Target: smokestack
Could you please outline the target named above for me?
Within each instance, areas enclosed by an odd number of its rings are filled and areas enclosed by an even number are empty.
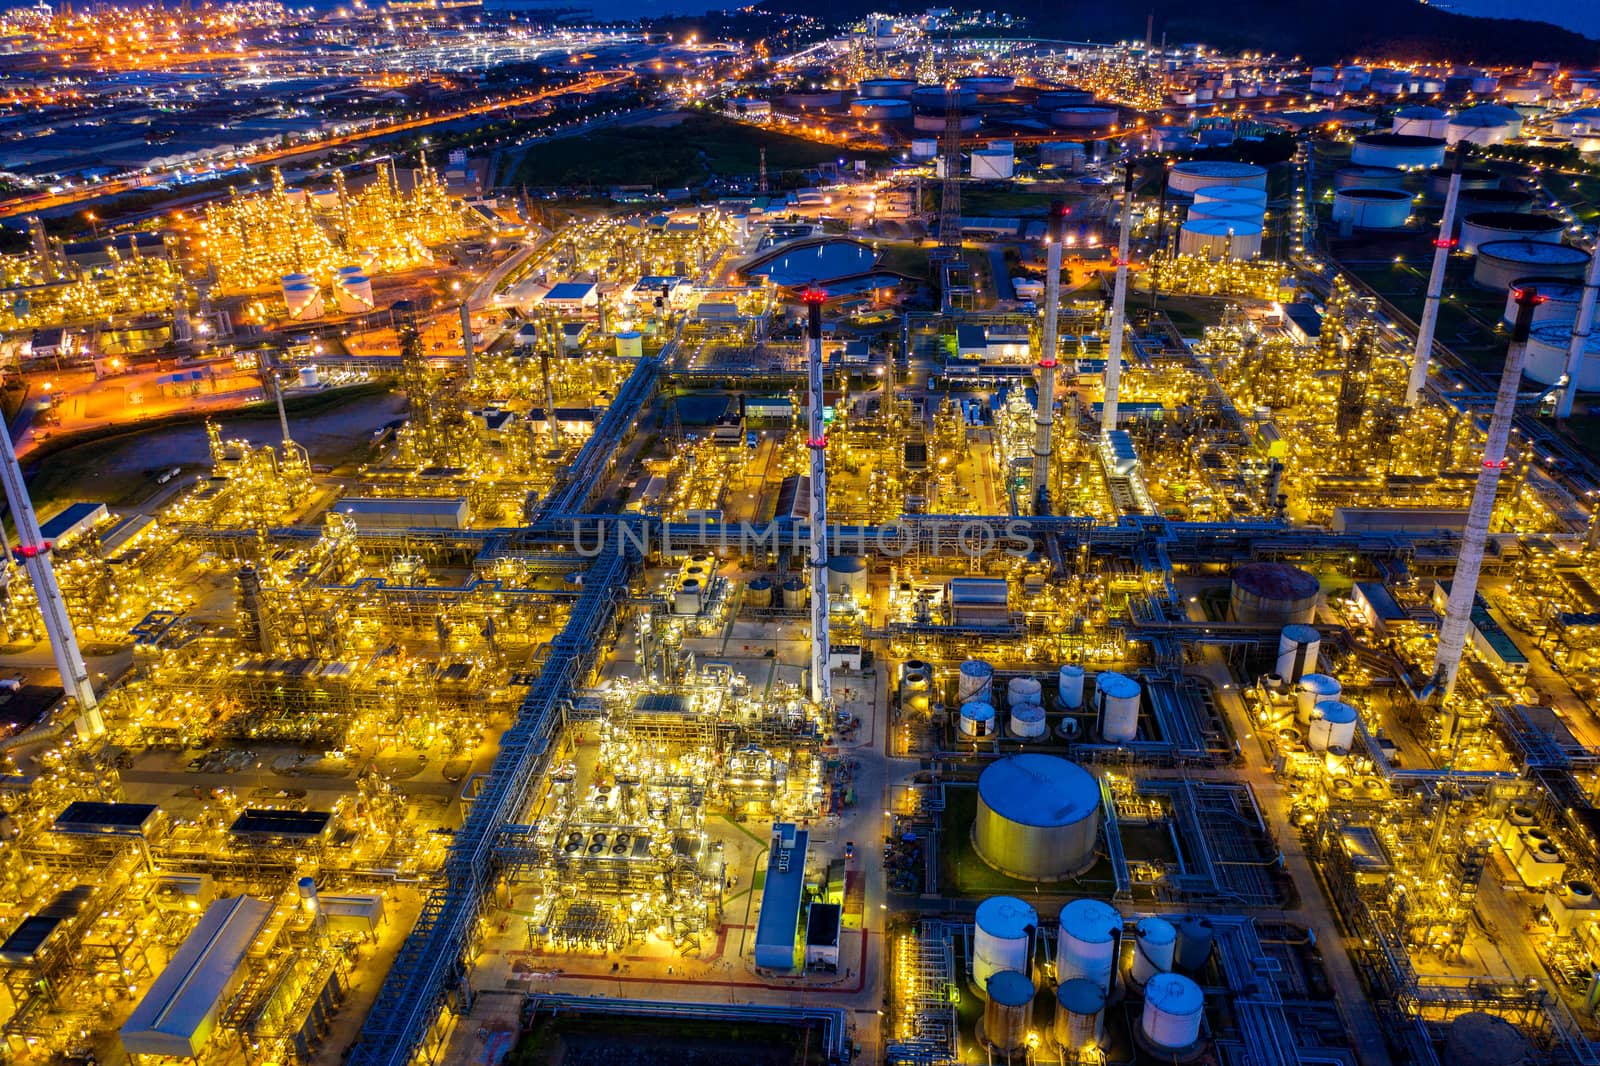
[[[1571,415],[1578,389],[1578,382],[1584,355],[1592,330],[1597,298],[1600,293],[1600,240],[1597,240],[1591,258],[1577,316],[1573,326],[1565,369],[1566,383],[1558,400],[1556,415],[1558,419],[1566,419]]]
[[[1457,243],[1453,236],[1454,222],[1468,142],[1461,141],[1457,145],[1438,235],[1435,241],[1435,252],[1415,349],[1408,379],[1405,400],[1407,406],[1415,406],[1426,383],[1449,255]]]
[[[1517,394],[1527,354],[1527,345],[1535,307],[1545,300],[1531,287],[1516,291],[1517,316],[1493,411],[1481,466],[1468,513],[1466,527],[1439,636],[1434,667],[1433,686],[1446,700],[1453,690],[1458,675],[1500,476],[1506,465],[1505,454],[1513,418]]]
[[[822,290],[810,289],[801,296],[808,313],[808,446],[810,453],[810,541],[812,657],[810,690],[813,704],[824,707],[831,706],[830,645],[827,577],[828,573],[825,452],[826,444],[823,422],[822,308],[827,296]]]
[[[1110,329],[1111,334],[1104,380],[1104,394],[1102,432],[1109,433],[1117,428],[1119,418],[1118,405],[1118,394],[1124,327],[1127,283],[1127,268],[1131,222],[1131,208],[1134,173],[1132,160],[1125,161],[1123,198]]]
[[[471,326],[471,314],[467,303],[464,299],[460,307],[460,322],[462,333],[462,340],[465,362],[466,378],[470,383],[475,371],[475,357],[473,337]]]
[[[1064,219],[1067,210],[1061,201],[1052,202],[1049,217],[1047,238],[1047,269],[1042,343],[1037,375],[1036,430],[1032,482],[1036,514],[1050,514],[1049,478],[1058,342],[1058,319]]]

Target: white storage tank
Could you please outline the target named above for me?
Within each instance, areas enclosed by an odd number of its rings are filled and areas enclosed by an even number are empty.
[[[1006,1053],[1023,1049],[1026,1045],[1030,1026],[1035,988],[1030,978],[1014,970],[1001,970],[989,977],[985,985],[987,999],[983,1020],[983,1042],[993,1050]]]
[[[828,562],[828,576],[829,592],[845,596],[859,604],[865,603],[867,598],[868,568],[865,558],[858,556],[841,556],[831,557]]]
[[[1306,623],[1311,621],[1320,595],[1320,584],[1314,575],[1290,564],[1270,562],[1253,562],[1236,565],[1231,574],[1229,617],[1231,621],[1252,622]]]
[[[306,366],[300,368],[298,372],[298,381],[301,388],[317,388],[320,384],[320,377],[318,369],[314,366]]]
[[[858,85],[858,97],[881,99],[885,98],[904,99],[908,98],[911,92],[918,87],[913,80],[894,78],[863,79]]]
[[[961,703],[958,721],[958,731],[963,738],[976,739],[991,735],[995,727],[995,708],[988,703],[975,700]]]
[[[1058,670],[1058,692],[1061,709],[1075,711],[1082,708],[1084,684],[1086,673],[1085,668],[1078,664],[1063,664]]]
[[[1275,673],[1289,683],[1295,683],[1307,674],[1316,672],[1320,647],[1320,632],[1313,627],[1301,624],[1286,625],[1281,632]]]
[[[1521,116],[1513,110],[1495,105],[1482,105],[1459,112],[1447,124],[1446,140],[1451,144],[1466,142],[1482,146],[1499,144],[1521,135]]]
[[[1337,700],[1324,700],[1315,705],[1308,732],[1308,747],[1314,751],[1324,752],[1332,750],[1347,752],[1351,750],[1354,742],[1358,713],[1350,704]]]
[[[673,613],[680,615],[694,615],[700,612],[704,587],[700,579],[696,577],[685,577],[680,581],[674,596]]]
[[[1055,1015],[1052,1030],[1055,1042],[1065,1055],[1083,1057],[1083,1053],[1098,1047],[1102,1040],[1107,991],[1090,979],[1077,978],[1063,981],[1057,986]]]
[[[1148,917],[1140,920],[1135,924],[1130,975],[1134,985],[1143,987],[1157,974],[1170,972],[1173,967],[1177,941],[1177,930],[1171,923],[1160,917]]]
[[[1246,260],[1258,256],[1261,252],[1263,228],[1260,223],[1209,219],[1186,221],[1180,230],[1179,253],[1212,260]]]
[[[1210,186],[1236,185],[1265,190],[1267,173],[1265,168],[1251,164],[1225,161],[1200,160],[1177,163],[1169,172],[1168,187],[1172,192],[1193,194],[1199,190]]]
[[[615,340],[615,349],[618,358],[637,360],[642,358],[643,353],[642,332],[629,330],[618,333]]]
[[[1341,683],[1335,678],[1329,675],[1318,673],[1309,673],[1302,676],[1296,685],[1296,715],[1299,722],[1303,725],[1309,724],[1317,703],[1337,699],[1342,691]]]
[[[910,146],[912,159],[925,160],[932,159],[939,154],[937,138],[917,138],[912,141]]]
[[[1168,973],[1154,976],[1146,987],[1141,1029],[1146,1040],[1158,1050],[1174,1051],[1190,1047],[1199,1040],[1204,1008],[1204,996],[1200,987],[1191,979],[1180,974]]]
[[[1040,704],[1026,704],[1012,705],[1010,712],[1010,729],[1013,736],[1020,739],[1033,739],[1046,735],[1046,713]]]
[[[1349,188],[1335,190],[1332,211],[1332,221],[1336,223],[1349,223],[1353,228],[1377,230],[1403,228],[1409,220],[1412,200],[1410,194],[1402,190],[1383,188]]]
[[[994,667],[986,661],[970,659],[961,664],[958,675],[958,702],[978,701],[987,703],[991,701]]]
[[[1565,371],[1574,321],[1546,322],[1534,326],[1528,343],[1527,360],[1524,372],[1527,379],[1545,385],[1553,385]],[[1592,332],[1586,341],[1576,374],[1578,391],[1590,392],[1600,391],[1600,332]]]
[[[1038,679],[1027,677],[1015,677],[1008,680],[1007,685],[1007,706],[1014,708],[1023,704],[1035,704],[1042,705],[1042,687]]]
[[[910,99],[919,111],[938,115],[942,118],[947,109],[950,90],[942,85],[927,84],[918,86],[910,92]],[[965,112],[977,104],[977,93],[974,89],[957,86],[953,91],[961,110]]]
[[[1363,166],[1348,166],[1335,170],[1333,184],[1335,189],[1370,188],[1403,189],[1405,182],[1405,172],[1394,168]]]
[[[1029,753],[1001,758],[985,768],[978,781],[978,809],[973,828],[973,845],[980,858],[1000,872],[1026,880],[1055,881],[1075,877],[1094,863],[1100,820],[1100,786],[1094,777],[1078,765],[1056,756]]]
[[[1090,980],[1103,990],[1109,990],[1114,972],[1123,925],[1121,916],[1113,906],[1101,900],[1082,898],[1067,903],[1061,910],[1056,967],[1058,980],[1063,982],[1078,978]]]
[[[1014,174],[1014,152],[1009,149],[978,149],[971,153],[970,171],[972,178],[980,180],[1010,180]]]
[[[1141,701],[1141,690],[1137,681],[1121,673],[1106,671],[1096,676],[1096,698],[1102,738],[1111,743],[1126,743],[1136,739]]]
[[[1459,232],[1459,251],[1474,255],[1482,244],[1504,240],[1526,240],[1561,244],[1565,225],[1559,220],[1547,216],[1511,211],[1480,211],[1463,216]]]
[[[1508,328],[1514,323],[1517,312],[1516,295],[1518,291],[1530,287],[1536,289],[1543,302],[1534,308],[1532,321],[1535,326],[1548,322],[1573,322],[1576,318],[1584,287],[1581,282],[1572,279],[1537,276],[1514,279],[1507,293],[1506,307],[1501,319]]]
[[[1470,84],[1470,93],[1477,95],[1493,95],[1498,92],[1500,80],[1497,76],[1485,74],[1473,75]]]
[[[942,110],[937,112],[926,112],[918,111],[913,118],[913,128],[920,132],[942,134],[945,126],[945,117]],[[969,133],[978,129],[982,123],[982,116],[977,113],[963,110],[959,118],[959,125],[962,133]]]
[[[1243,223],[1260,225],[1264,218],[1264,208],[1261,204],[1238,203],[1215,201],[1197,201],[1188,210],[1187,218],[1191,221],[1198,221],[1203,219],[1222,220],[1231,223]]]
[[[363,314],[374,309],[375,300],[371,281],[363,274],[342,275],[335,287],[336,304],[342,314]]]
[[[1351,152],[1351,162],[1359,165],[1406,169],[1438,167],[1444,163],[1446,144],[1445,139],[1393,133],[1375,133],[1358,137]]]
[[[1438,108],[1425,105],[1415,105],[1402,108],[1395,114],[1392,129],[1394,133],[1438,139],[1446,136],[1449,119],[1448,113]]]
[[[1267,196],[1264,189],[1241,185],[1213,185],[1197,189],[1193,195],[1194,208],[1199,208],[1203,205],[1224,204],[1247,205],[1257,209],[1257,217],[1264,215],[1267,203]]]
[[[990,96],[1002,96],[1013,92],[1016,87],[1015,79],[1011,76],[986,74],[960,78],[957,83],[961,88],[974,90],[979,97]]]
[[[1474,283],[1482,287],[1502,291],[1508,289],[1516,278],[1534,274],[1580,279],[1584,274],[1589,260],[1588,254],[1580,249],[1560,244],[1522,239],[1489,242],[1479,246],[1473,276]]]
[[[1010,970],[1031,976],[1033,951],[1039,922],[1036,910],[1023,900],[1007,896],[997,896],[983,900],[976,910],[973,946],[973,983],[978,990],[986,991],[989,978],[998,972]]]

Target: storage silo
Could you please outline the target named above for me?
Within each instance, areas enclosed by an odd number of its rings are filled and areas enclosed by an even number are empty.
[[[1547,322],[1571,322],[1576,319],[1584,287],[1581,282],[1568,278],[1530,276],[1514,280],[1508,290],[1506,308],[1501,320],[1509,327],[1514,323],[1517,309],[1516,296],[1518,291],[1527,288],[1535,288],[1543,301],[1533,310],[1533,323],[1535,327]]]
[[[1315,705],[1308,731],[1308,747],[1313,751],[1326,752],[1332,750],[1349,752],[1354,742],[1358,713],[1350,704],[1337,700],[1324,700]]]
[[[1174,961],[1178,968],[1193,973],[1201,971],[1209,960],[1215,939],[1213,927],[1207,918],[1200,916],[1188,916],[1178,924],[1178,940]]]
[[[1351,160],[1358,165],[1405,169],[1409,170],[1442,166],[1447,142],[1441,138],[1389,133],[1375,133],[1358,137],[1352,149]]]
[[[1080,1056],[1101,1043],[1107,994],[1106,990],[1090,979],[1076,978],[1060,982],[1056,992],[1056,1008],[1052,1030],[1055,1043],[1065,1054]]]
[[[1192,194],[1205,187],[1220,185],[1240,185],[1265,190],[1267,173],[1266,168],[1250,164],[1225,161],[1200,160],[1181,162],[1172,167],[1169,173],[1168,187],[1172,192]]]
[[[973,946],[973,983],[978,990],[986,992],[988,979],[997,972],[1008,971],[1019,972],[1030,978],[1033,972],[1032,961],[1039,923],[1037,911],[1025,901],[1010,896],[996,896],[983,900],[976,910]]]
[[[1335,223],[1348,223],[1352,228],[1375,230],[1403,228],[1409,220],[1412,200],[1410,194],[1403,190],[1383,188],[1349,188],[1335,190],[1331,219]]]
[[[1047,730],[1046,714],[1042,706],[1037,704],[1021,704],[1010,707],[1010,729],[1012,736],[1021,739],[1034,739],[1045,735]]]
[[[1118,672],[1104,671],[1096,676],[1095,686],[1097,710],[1099,715],[1101,736],[1104,740],[1114,743],[1127,743],[1136,739],[1141,702],[1141,688],[1136,680]]]
[[[1200,987],[1191,979],[1180,974],[1167,973],[1154,976],[1145,987],[1145,1001],[1141,1022],[1141,1033],[1151,1046],[1162,1052],[1178,1051],[1193,1046],[1199,1039],[1204,1010],[1204,996]]]
[[[784,608],[788,610],[797,610],[805,608],[807,604],[807,595],[805,583],[801,578],[791,577],[784,581],[781,588],[781,596]]]
[[[983,1019],[983,1042],[993,1050],[1005,1053],[1020,1050],[1026,1046],[1035,991],[1032,981],[1025,975],[1014,970],[1001,970],[989,977],[986,984],[987,999]]]
[[[978,807],[973,829],[973,846],[981,859],[1004,874],[1029,880],[1054,881],[1074,877],[1093,864],[1100,823],[1100,788],[1095,778],[1076,764],[1053,755],[1019,754],[997,760],[984,770],[978,781]]]
[[[1402,108],[1395,114],[1392,129],[1394,133],[1439,139],[1446,136],[1449,119],[1448,113],[1441,109],[1425,105],[1415,105]]]
[[[1296,719],[1305,726],[1310,723],[1315,707],[1318,703],[1330,700],[1336,700],[1342,692],[1342,685],[1337,679],[1329,675],[1318,673],[1309,673],[1302,676],[1295,686],[1296,696]]]
[[[963,739],[977,739],[991,735],[995,729],[995,710],[993,706],[985,702],[975,700],[961,703],[958,721],[958,731]]]
[[[1106,902],[1085,897],[1068,902],[1060,912],[1056,969],[1058,980],[1064,982],[1077,978],[1090,980],[1103,990],[1110,991],[1123,925],[1122,918],[1116,909]]]
[[[1281,630],[1275,672],[1290,684],[1297,682],[1305,675],[1316,671],[1320,646],[1320,633],[1313,626],[1294,624],[1285,627]]]
[[[1254,562],[1241,565],[1233,569],[1230,597],[1229,619],[1236,622],[1289,623],[1307,623],[1311,620],[1320,595],[1320,586],[1315,576],[1301,569],[1285,563]]]
[[[1083,702],[1084,683],[1086,674],[1085,668],[1078,664],[1063,664],[1058,670],[1058,695],[1062,710],[1075,711],[1081,709]]]
[[[1171,923],[1159,917],[1145,917],[1135,924],[1130,976],[1136,986],[1144,987],[1153,976],[1172,971],[1177,943],[1177,930]]]
[[[1525,376],[1538,384],[1553,385],[1565,372],[1574,321],[1543,322],[1534,326],[1528,342],[1527,359],[1524,369]],[[1589,392],[1600,390],[1600,333],[1591,333],[1587,339],[1575,374],[1578,391]],[[1539,291],[1541,297],[1545,290],[1541,287]]]
[[[1179,252],[1183,254],[1211,260],[1246,260],[1258,256],[1261,250],[1263,230],[1261,223],[1211,219],[1199,219],[1183,223],[1179,237]]]
[[[1504,292],[1516,278],[1534,274],[1580,279],[1584,274],[1590,257],[1587,252],[1566,245],[1522,239],[1489,242],[1479,246],[1473,276],[1474,283],[1482,287]]]
[[[1526,1037],[1506,1019],[1484,1012],[1467,1012],[1451,1020],[1445,1043],[1445,1053],[1441,1060],[1451,1066],[1527,1066],[1534,1061],[1531,1047]]]
[[[1474,213],[1463,217],[1459,232],[1459,251],[1474,255],[1482,244],[1503,240],[1526,240],[1550,243],[1561,243],[1565,227],[1561,221],[1547,216],[1516,212],[1491,211]]]
[[[1023,704],[1037,704],[1042,705],[1042,686],[1037,679],[1029,677],[1013,677],[1007,681],[1007,706],[1013,708]]]
[[[618,333],[615,339],[615,347],[617,358],[637,360],[642,358],[642,332],[629,330]]]
[[[991,702],[994,668],[990,663],[981,660],[969,659],[961,664],[958,675],[958,702],[978,701]]]

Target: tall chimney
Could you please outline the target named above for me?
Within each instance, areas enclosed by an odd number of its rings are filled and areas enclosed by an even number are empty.
[[[1049,480],[1052,446],[1052,433],[1058,342],[1058,321],[1064,218],[1067,210],[1061,201],[1052,202],[1048,221],[1047,246],[1047,271],[1045,293],[1045,309],[1040,359],[1037,366],[1036,436],[1034,446],[1032,487],[1036,514],[1050,514]]]
[[[462,332],[462,341],[465,360],[465,369],[466,379],[470,382],[474,375],[475,369],[475,357],[474,344],[471,323],[471,313],[467,301],[463,300],[460,307],[460,324]]]
[[[1426,383],[1445,280],[1446,270],[1450,253],[1457,243],[1453,236],[1454,222],[1468,143],[1464,141],[1457,144],[1438,235],[1434,243],[1435,251],[1414,353],[1407,384],[1405,401],[1408,406],[1415,406]]]
[[[812,642],[810,693],[813,704],[824,707],[831,706],[830,645],[829,624],[825,449],[827,444],[823,422],[823,376],[822,309],[827,297],[825,291],[810,289],[801,297],[808,312],[808,446],[810,453],[810,556],[811,584],[810,595]]]
[[[1134,181],[1133,161],[1129,160],[1125,162],[1123,198],[1110,328],[1110,341],[1104,379],[1104,397],[1102,423],[1102,433],[1109,433],[1117,428],[1119,418],[1118,405],[1118,393],[1123,343],[1131,217],[1132,192]]]
[[[1578,311],[1572,330],[1565,370],[1566,383],[1558,400],[1556,415],[1560,420],[1571,416],[1578,388],[1578,382],[1584,355],[1592,330],[1597,298],[1600,293],[1600,240],[1597,240],[1592,254]]]

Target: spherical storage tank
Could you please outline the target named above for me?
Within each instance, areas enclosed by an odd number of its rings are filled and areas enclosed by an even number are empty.
[[[1448,113],[1438,108],[1424,105],[1416,105],[1402,108],[1395,114],[1392,129],[1393,133],[1434,138],[1445,138],[1449,117]]]
[[[1348,166],[1335,170],[1333,184],[1335,189],[1372,188],[1403,189],[1406,173],[1393,167]]]
[[[1342,692],[1342,686],[1338,679],[1326,674],[1316,673],[1307,673],[1301,677],[1295,686],[1296,704],[1296,716],[1299,722],[1304,725],[1310,723],[1316,706],[1322,702],[1338,699]]]
[[[1107,741],[1115,743],[1131,742],[1137,738],[1137,726],[1141,700],[1141,690],[1137,681],[1121,673],[1106,671],[1096,676],[1096,699],[1102,737]]]
[[[1410,169],[1442,166],[1447,142],[1440,138],[1391,133],[1376,133],[1357,138],[1351,153],[1351,161],[1358,165]]]
[[[1146,986],[1141,1028],[1142,1034],[1149,1043],[1162,1050],[1176,1050],[1189,1047],[1198,1041],[1204,1008],[1204,993],[1193,980],[1180,974],[1167,973],[1154,976]]]
[[[1109,990],[1115,966],[1122,929],[1122,918],[1115,908],[1103,901],[1081,897],[1068,903],[1060,911],[1056,967],[1058,980],[1063,981],[1079,978],[1088,979],[1104,990]]]
[[[863,97],[851,102],[850,111],[853,117],[885,121],[898,121],[909,120],[913,113],[913,107],[909,100],[892,98]]]
[[[980,858],[1000,872],[1027,880],[1052,881],[1074,877],[1093,864],[1100,821],[1100,789],[1093,775],[1068,760],[1044,754],[1019,754],[998,760],[985,768],[978,781],[978,808],[973,829],[973,845]]]
[[[1516,278],[1535,274],[1568,278],[1582,278],[1590,256],[1581,250],[1566,245],[1523,239],[1489,242],[1479,246],[1473,277],[1475,284],[1486,288],[1504,291]]]
[[[1480,211],[1464,216],[1460,226],[1459,250],[1467,254],[1475,254],[1481,245],[1495,241],[1522,239],[1550,243],[1560,243],[1564,230],[1563,222],[1546,216],[1500,211]]]
[[[1240,260],[1253,258],[1260,254],[1263,230],[1261,223],[1238,220],[1200,218],[1185,222],[1180,231],[1179,242],[1180,253],[1213,260]]]
[[[1002,970],[988,978],[985,988],[987,999],[983,1020],[983,1042],[995,1050],[1006,1052],[1018,1050],[1026,1045],[1035,991],[1033,983],[1025,974],[1012,970]]]
[[[1059,108],[1050,111],[1049,122],[1057,128],[1080,129],[1104,128],[1118,122],[1118,112],[1112,108],[1083,106]]]
[[[970,701],[961,704],[958,721],[958,731],[963,738],[974,739],[991,735],[995,728],[995,708],[986,702]]]
[[[1348,223],[1357,229],[1391,229],[1404,228],[1410,216],[1411,196],[1403,190],[1380,188],[1350,188],[1335,190],[1331,219],[1336,223]]]
[[[858,84],[859,98],[888,99],[906,99],[917,87],[917,83],[909,79],[887,78],[865,79]]]
[[[1308,732],[1308,747],[1314,751],[1338,750],[1348,752],[1353,745],[1358,713],[1350,704],[1336,700],[1327,700],[1316,703]]]
[[[1299,568],[1283,563],[1257,562],[1240,565],[1232,571],[1229,619],[1238,622],[1305,623],[1310,622],[1320,594],[1320,585],[1313,575]]]
[[[997,896],[983,900],[976,910],[973,946],[973,982],[978,989],[986,991],[989,978],[995,973],[1003,971],[1018,971],[1027,976],[1032,974],[1031,962],[1039,923],[1036,910],[1024,900],[1006,896]]]
[[[1200,160],[1179,163],[1170,169],[1167,187],[1173,192],[1192,194],[1203,188],[1220,185],[1236,185],[1265,190],[1267,172],[1265,168],[1251,164],[1223,161]]]
[[[1528,343],[1527,358],[1524,373],[1532,381],[1545,385],[1553,385],[1565,371],[1574,324],[1573,320],[1542,322],[1534,326]],[[1576,373],[1578,390],[1585,392],[1600,391],[1600,332],[1592,332],[1585,342],[1582,356]]]
[[[1130,976],[1135,985],[1145,986],[1156,974],[1170,972],[1172,968],[1177,944],[1177,930],[1170,922],[1158,917],[1148,917],[1136,922]]]
[[[1063,981],[1058,986],[1056,996],[1056,1009],[1052,1029],[1056,1044],[1066,1053],[1080,1053],[1099,1045],[1102,1038],[1107,991],[1091,980],[1077,978]]]

